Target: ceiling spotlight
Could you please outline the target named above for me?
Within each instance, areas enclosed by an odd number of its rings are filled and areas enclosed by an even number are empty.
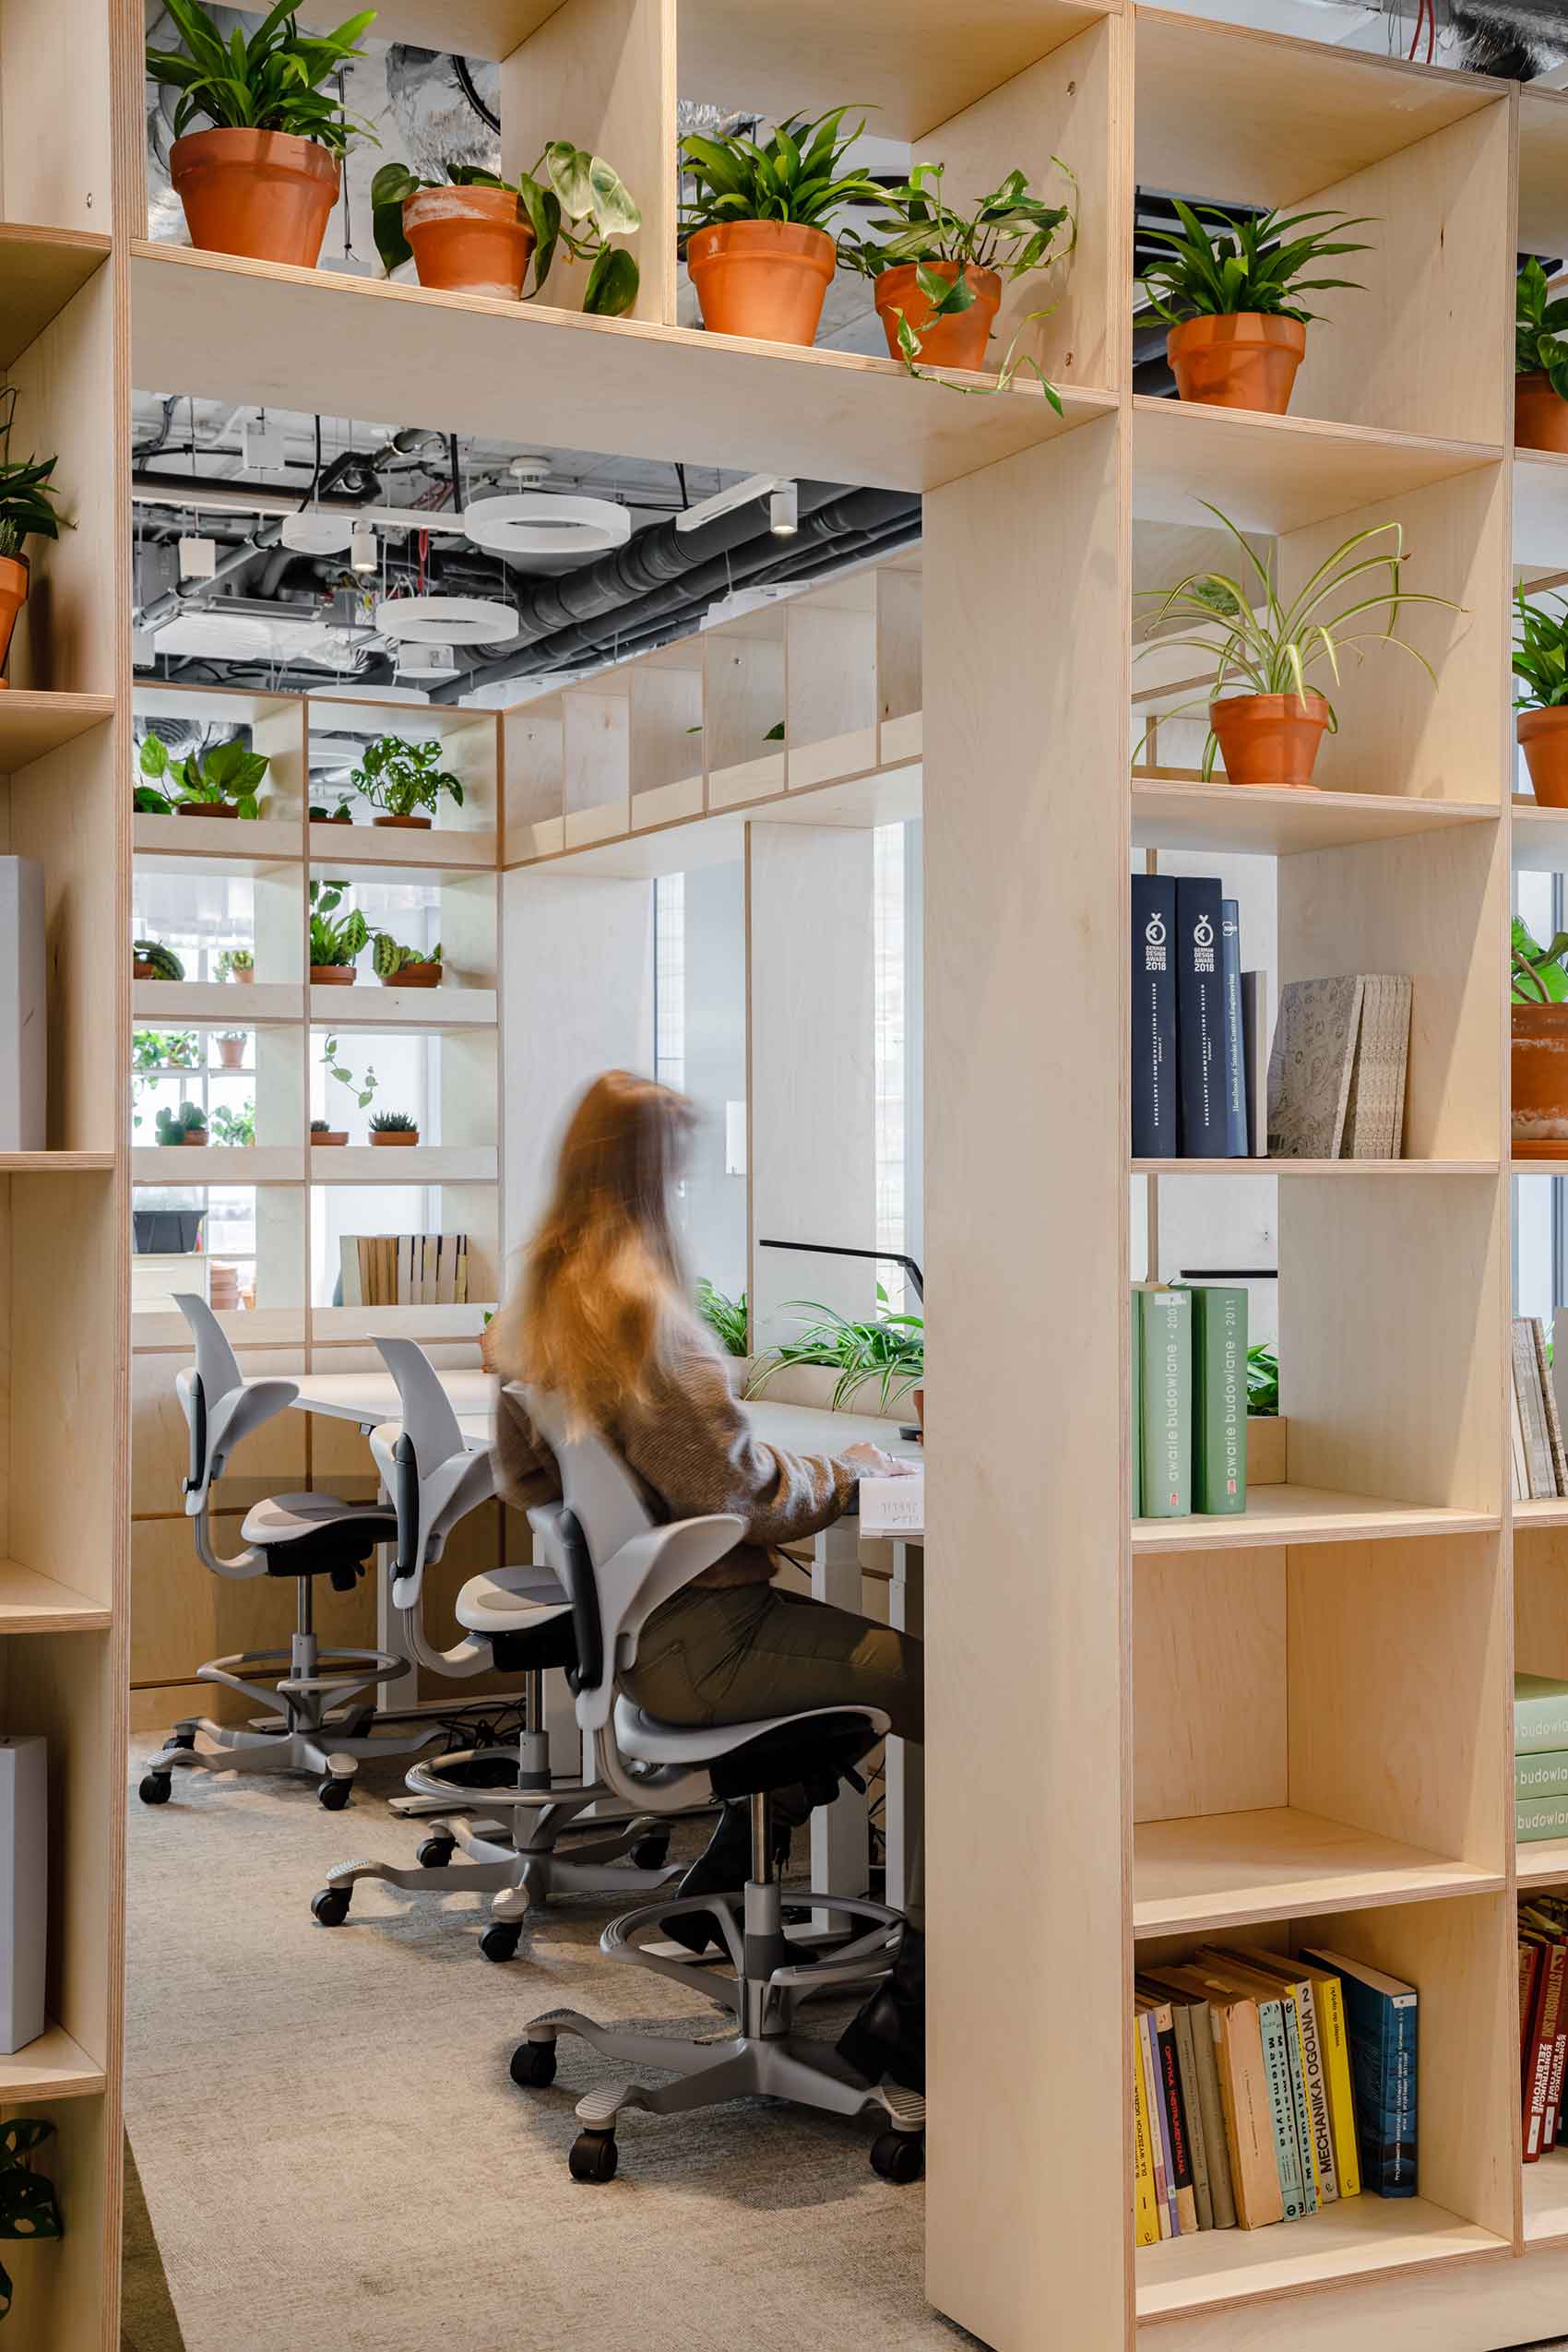
[[[794,535],[798,529],[798,493],[796,482],[790,481],[782,483],[771,493],[769,503],[769,526],[773,535],[787,537]]]
[[[683,534],[690,532],[780,488],[780,479],[766,472],[745,478],[678,514],[674,518],[675,530]]]
[[[352,529],[350,550],[350,567],[355,573],[374,574],[378,566],[378,541],[374,529],[367,522],[357,522]]]

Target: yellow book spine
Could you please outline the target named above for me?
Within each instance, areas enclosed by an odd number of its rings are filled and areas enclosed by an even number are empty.
[[[1150,2123],[1140,2037],[1134,2028],[1133,2042],[1134,2111],[1134,2240],[1137,2247],[1158,2243],[1160,2238],[1149,2136]]]
[[[1341,2198],[1350,2198],[1361,2192],[1356,2125],[1341,1984],[1334,1976],[1319,1976],[1313,1981]]]

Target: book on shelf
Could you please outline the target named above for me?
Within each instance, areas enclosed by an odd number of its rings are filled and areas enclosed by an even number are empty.
[[[1163,1518],[1243,1514],[1247,1503],[1247,1294],[1243,1286],[1141,1283],[1133,1288],[1131,1322],[1133,1458],[1130,1503],[1134,1516]]]
[[[1204,1947],[1196,1957],[1216,1980],[1256,2002],[1268,2090],[1270,2116],[1284,2219],[1290,2221],[1316,2209],[1309,2150],[1304,2144],[1304,2108],[1296,2045],[1293,1999],[1269,1978],[1260,1976],[1222,1947]]]
[[[1535,1318],[1515,1317],[1510,1327],[1513,1390],[1519,1436],[1514,1446],[1515,1499],[1551,1499],[1563,1493],[1561,1465],[1562,1440],[1546,1359],[1545,1328]]]
[[[1248,1155],[1249,1136],[1245,1064],[1245,1037],[1241,991],[1240,902],[1221,897],[1220,908],[1222,1011],[1224,1045],[1222,1065],[1227,1157],[1244,1158]]]
[[[1133,2040],[1133,2114],[1134,2244],[1141,2246],[1158,2242],[1161,2233],[1156,2192],[1151,2138],[1152,2119],[1144,2059],[1144,2033],[1142,2017],[1135,2018]]]
[[[1194,1511],[1207,1515],[1244,1514],[1247,1491],[1247,1291],[1241,1286],[1177,1283],[1171,1287],[1188,1291],[1192,1300],[1192,1485]]]
[[[1158,1285],[1140,1285],[1139,1308],[1142,1451],[1142,1508],[1144,1516],[1158,1518],[1190,1515],[1192,1505],[1192,1294]]]
[[[1222,897],[1219,878],[1143,874],[1132,876],[1132,1146],[1134,1158],[1246,1158],[1253,1139],[1248,1109],[1246,1006],[1238,902]]]
[[[1134,1519],[1142,1514],[1142,1464],[1143,1420],[1141,1307],[1140,1292],[1134,1285],[1130,1293],[1130,1510]]]
[[[469,1237],[464,1234],[426,1234],[410,1235],[342,1235],[339,1241],[342,1305],[359,1307],[424,1304],[467,1304],[469,1296]]]
[[[1157,1994],[1136,1994],[1138,2008],[1146,2024],[1149,2054],[1154,2072],[1154,2096],[1164,2158],[1172,2236],[1190,2235],[1197,2229],[1198,2222],[1188,2123],[1177,2058],[1173,2013],[1170,2002]]]
[[[1313,2184],[1319,2206],[1338,2201],[1343,2194],[1334,2137],[1329,2078],[1330,2055],[1325,2024],[1320,2020],[1320,2010],[1327,2006],[1322,1991],[1323,1975],[1282,1954],[1245,1945],[1231,1947],[1236,1956],[1260,1975],[1277,1981],[1294,2004],[1301,2097],[1299,2117],[1312,2167]]]
[[[1417,1988],[1366,1964],[1325,1948],[1306,1948],[1302,1959],[1338,1977],[1342,1988],[1354,2094],[1360,2177],[1364,2190],[1386,2198],[1414,2197],[1417,2192],[1417,2043],[1419,2000]]]
[[[1568,1751],[1548,1751],[1517,1754],[1515,1758],[1515,1795],[1519,1798],[1568,1798]]]
[[[1180,1149],[1182,1157],[1224,1158],[1229,1152],[1225,1081],[1226,1020],[1221,960],[1221,885],[1217,877],[1179,876],[1177,882],[1177,991]]]
[[[1260,970],[1243,970],[1241,975],[1241,996],[1242,1026],[1243,1084],[1246,1108],[1248,1157],[1264,1159],[1267,1155],[1267,1075],[1269,1050],[1267,1017],[1267,973]]]
[[[1271,1156],[1325,1159],[1399,1158],[1402,1150],[1412,984],[1405,974],[1353,974],[1283,984],[1268,1067],[1267,1146]]]
[[[1562,1907],[1546,1897],[1520,1901],[1518,1910],[1521,1985],[1528,1987],[1521,2005],[1521,2101],[1523,2161],[1535,2162],[1556,2143],[1562,2080],[1559,2042],[1568,2047],[1568,2008],[1564,2002],[1564,1976],[1568,1962],[1568,1929],[1564,1925]]]
[[[1515,1676],[1515,1757],[1568,1750],[1568,1682],[1517,1670]]]
[[[1174,876],[1154,874],[1132,876],[1132,1150],[1137,1158],[1173,1158],[1179,1150],[1177,1074],[1177,1010],[1175,965],[1176,884]]]
[[[1568,1837],[1568,1796],[1515,1796],[1515,1842],[1524,1843]]]

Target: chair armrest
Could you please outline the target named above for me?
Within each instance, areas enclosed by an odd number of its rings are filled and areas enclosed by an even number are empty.
[[[578,1721],[586,1730],[598,1730],[610,1723],[618,1677],[636,1662],[641,1632],[656,1610],[732,1549],[744,1533],[744,1523],[733,1514],[718,1514],[646,1530],[625,1542],[596,1573],[604,1659],[597,1685],[580,1687],[576,1697]],[[549,1522],[549,1511],[540,1511],[538,1521]]]
[[[205,1507],[208,1495],[228,1464],[229,1458],[250,1433],[295,1402],[299,1393],[298,1384],[289,1380],[265,1378],[228,1391],[211,1409],[207,1422],[205,1473],[198,1485],[185,1479],[185,1509],[188,1515],[197,1515]],[[183,1370],[176,1377],[176,1387],[189,1419],[190,1373]]]

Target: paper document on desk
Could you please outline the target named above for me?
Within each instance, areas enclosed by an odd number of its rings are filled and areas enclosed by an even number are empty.
[[[923,1535],[925,1515],[923,1467],[905,1476],[862,1478],[858,1488],[861,1531],[866,1536],[898,1538]]]

